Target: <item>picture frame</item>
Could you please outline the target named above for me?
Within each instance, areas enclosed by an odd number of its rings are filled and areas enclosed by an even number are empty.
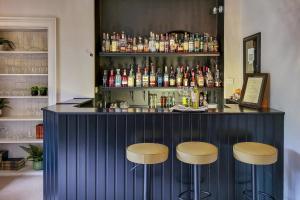
[[[269,76],[269,74],[265,73],[255,73],[253,74],[246,74],[241,94],[241,97],[239,105],[244,107],[253,108],[259,109],[262,108],[263,99],[265,95],[266,88]]]
[[[243,76],[245,82],[245,78],[246,74],[262,73],[261,72],[261,32],[260,32],[253,35],[247,37],[243,39]]]

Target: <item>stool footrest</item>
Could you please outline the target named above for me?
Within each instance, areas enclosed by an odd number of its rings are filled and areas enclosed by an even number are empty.
[[[183,196],[189,193],[193,193],[195,191],[191,190],[186,190],[188,191],[185,191],[179,194],[178,197],[179,200],[191,200],[191,198],[187,198]],[[205,199],[211,196],[211,193],[206,191],[200,191],[200,199]]]
[[[261,191],[258,192],[259,196],[263,196],[264,198],[264,200],[267,198],[267,199],[272,200],[276,200],[275,197],[274,197],[271,195]],[[244,189],[243,194],[247,199],[251,200],[253,199],[252,196],[252,190],[245,190]]]

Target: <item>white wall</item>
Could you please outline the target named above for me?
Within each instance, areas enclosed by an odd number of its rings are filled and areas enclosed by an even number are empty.
[[[57,94],[58,102],[76,97],[94,97],[94,58],[90,57],[88,52],[94,52],[94,0],[13,0],[0,0],[0,16],[14,16],[47,17],[49,16],[58,18],[57,37]]]
[[[300,105],[299,107],[300,98],[300,16],[299,12],[300,8],[300,0],[241,0],[241,25],[242,37],[248,36],[257,32],[262,32],[262,71],[271,74],[271,107],[281,110],[286,112],[285,121],[285,200],[295,200],[300,199],[300,116]]]

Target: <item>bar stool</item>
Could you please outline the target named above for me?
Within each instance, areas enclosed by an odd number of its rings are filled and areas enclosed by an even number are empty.
[[[126,155],[128,160],[134,163],[144,165],[144,193],[143,197],[144,200],[148,200],[149,199],[148,184],[147,178],[148,165],[158,164],[164,162],[168,159],[168,155],[169,151],[167,146],[161,144],[153,143],[137,143],[139,144],[134,144],[127,147]]]
[[[198,179],[198,174],[200,174],[200,178],[201,176],[201,165],[205,165],[210,164],[216,161],[218,157],[218,151],[217,147],[211,144],[202,142],[186,142],[179,144],[176,148],[177,158],[181,161],[188,164],[192,164],[194,169],[194,191],[190,190],[182,192],[178,196],[180,200],[184,200],[183,196],[187,193],[189,193],[194,192],[193,199],[195,200],[204,199],[212,195],[210,194],[212,193],[205,191],[201,191],[201,184],[199,180]],[[198,166],[199,168],[199,173],[198,171]],[[205,194],[201,196],[201,194]]]
[[[269,194],[262,192],[261,191],[257,192],[256,183],[256,166],[259,165],[268,165],[276,163],[278,158],[278,152],[276,148],[272,146],[265,144],[253,142],[241,142],[243,143],[238,143],[233,146],[233,150],[234,158],[239,161],[245,163],[252,165],[252,196],[248,194],[247,190],[243,191],[243,193],[248,199],[257,200],[259,195],[275,200],[275,198]]]

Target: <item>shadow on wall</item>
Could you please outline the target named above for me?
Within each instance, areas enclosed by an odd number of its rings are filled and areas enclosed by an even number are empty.
[[[296,200],[299,195],[300,191],[300,154],[290,149],[286,149],[286,153],[285,156],[286,160],[285,167],[286,175],[285,173],[286,178],[288,181],[286,185],[285,191],[286,196],[285,199],[290,200]]]

